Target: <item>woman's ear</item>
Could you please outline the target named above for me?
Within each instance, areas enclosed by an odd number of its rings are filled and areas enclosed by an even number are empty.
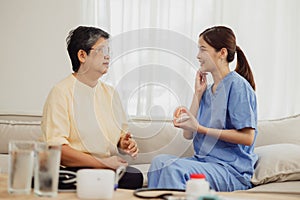
[[[84,63],[86,59],[87,55],[86,51],[85,51],[81,49],[80,49],[77,54],[78,58],[80,62],[80,63]]]
[[[219,52],[220,52],[220,58],[224,60],[226,60],[228,53],[227,49],[226,48],[222,48]]]

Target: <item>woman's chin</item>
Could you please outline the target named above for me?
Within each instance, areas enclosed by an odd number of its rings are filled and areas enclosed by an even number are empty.
[[[200,66],[199,71],[203,73],[207,73],[208,71],[206,70],[208,69],[203,66]]]

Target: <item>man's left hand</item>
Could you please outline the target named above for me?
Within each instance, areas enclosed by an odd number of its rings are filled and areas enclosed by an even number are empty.
[[[137,144],[136,142],[132,137],[131,133],[127,132],[125,135],[121,136],[119,143],[119,147],[120,149],[134,158],[136,158],[139,150],[137,146]]]

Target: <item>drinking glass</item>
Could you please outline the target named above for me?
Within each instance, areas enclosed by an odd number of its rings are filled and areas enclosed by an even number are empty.
[[[58,190],[59,170],[61,154],[61,145],[48,145],[45,143],[40,143],[42,142],[38,143],[37,142],[36,151],[36,162],[34,178],[34,193],[39,196],[44,196],[55,197],[57,194]]]
[[[33,172],[34,160],[35,142],[33,141],[10,141],[9,144],[9,153],[8,184],[8,192],[10,193],[21,194],[30,194],[31,190],[31,185]]]

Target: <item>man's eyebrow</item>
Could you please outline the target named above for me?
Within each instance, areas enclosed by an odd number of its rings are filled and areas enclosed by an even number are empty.
[[[96,48],[100,48],[108,46],[109,45],[103,44],[100,45],[95,47]]]

